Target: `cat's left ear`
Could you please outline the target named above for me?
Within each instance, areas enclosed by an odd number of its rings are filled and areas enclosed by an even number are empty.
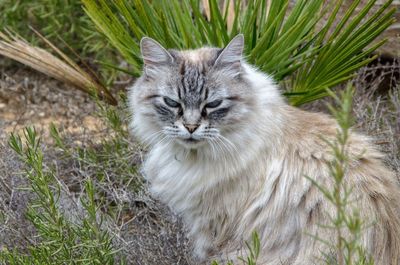
[[[232,39],[229,43],[222,51],[216,60],[214,66],[223,68],[228,74],[235,76],[239,75],[241,71],[241,63],[244,46],[244,38],[243,34],[239,34]]]

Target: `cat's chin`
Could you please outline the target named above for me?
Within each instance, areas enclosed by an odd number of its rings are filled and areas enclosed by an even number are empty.
[[[197,140],[197,139],[190,138],[188,139],[177,139],[178,144],[187,149],[197,149],[201,147],[206,144],[206,141],[201,139]]]

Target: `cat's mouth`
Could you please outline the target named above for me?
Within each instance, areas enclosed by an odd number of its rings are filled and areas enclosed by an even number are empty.
[[[197,143],[201,140],[197,139],[196,139],[192,137],[188,138],[183,140],[188,143]]]
[[[204,144],[204,141],[201,139],[196,139],[192,137],[184,139],[179,139],[179,142],[186,148],[192,149],[196,149]]]

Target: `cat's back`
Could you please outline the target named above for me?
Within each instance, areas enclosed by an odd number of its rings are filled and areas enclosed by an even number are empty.
[[[333,152],[331,144],[338,144],[338,135],[341,129],[338,125],[337,121],[329,115],[322,113],[305,111],[291,106],[287,106],[285,111],[286,119],[290,121],[285,126],[283,130],[283,137],[292,151],[298,152],[299,155],[305,159],[322,159],[328,162],[332,160],[333,156]],[[351,161],[367,159],[378,159],[380,163],[384,156],[374,144],[372,138],[351,128],[348,131],[348,136],[346,144],[347,153]]]
[[[286,111],[286,115],[291,117],[291,122],[286,125],[282,135],[285,143],[285,147],[283,155],[287,158],[292,158],[298,162],[299,166],[303,167],[303,174],[309,173],[313,175],[319,174],[317,168],[321,169],[320,175],[328,178],[332,177],[326,169],[327,165],[334,159],[334,153],[333,146],[340,146],[338,135],[341,129],[336,120],[330,116],[322,113],[317,113],[305,111],[289,106]],[[384,162],[385,156],[373,142],[373,138],[349,128],[345,149],[345,153],[347,157],[349,175],[346,180],[357,186],[358,188],[375,189],[384,184],[387,185],[387,192],[393,191],[393,196],[400,198],[400,187],[396,174],[387,167]],[[310,168],[313,168],[314,172],[310,172]],[[315,164],[315,168],[311,167]]]
[[[364,240],[365,247],[374,255],[377,264],[400,264],[400,209],[399,205],[400,199],[400,187],[396,174],[387,167],[384,162],[384,156],[374,144],[373,139],[350,128],[346,144],[345,151],[347,158],[347,165],[344,178],[344,182],[347,187],[352,188],[352,195],[355,203],[362,209],[361,218],[377,224],[367,234],[375,236],[367,236]],[[283,175],[292,176],[293,180],[291,187],[293,188],[292,194],[299,194],[294,201],[300,208],[305,217],[305,223],[313,224],[327,222],[329,225],[329,219],[320,218],[328,213],[332,215],[335,211],[334,207],[324,198],[322,193],[308,178],[314,179],[316,183],[331,190],[334,184],[334,178],[328,166],[335,158],[333,146],[338,146],[338,135],[340,128],[335,120],[326,114],[308,112],[288,106],[285,112],[291,122],[286,125],[282,135],[286,146],[281,158],[287,161]],[[315,216],[321,216],[314,220]]]

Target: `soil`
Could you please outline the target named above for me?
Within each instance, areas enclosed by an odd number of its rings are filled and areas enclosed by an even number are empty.
[[[52,122],[68,131],[72,133],[76,133],[83,128],[86,130],[95,131],[101,130],[101,124],[95,114],[96,107],[93,101],[83,92],[20,65],[13,65],[10,67],[6,67],[0,70],[0,135],[4,137],[11,132],[19,131],[22,127],[34,125],[38,131],[42,131],[46,136],[50,123]]]

